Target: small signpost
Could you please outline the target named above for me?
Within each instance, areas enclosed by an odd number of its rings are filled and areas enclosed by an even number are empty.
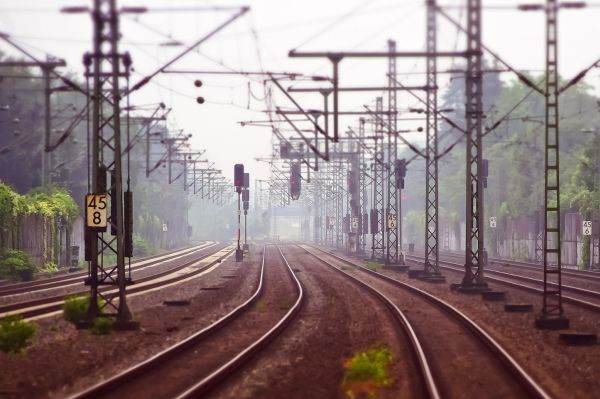
[[[106,229],[108,223],[107,200],[107,194],[86,194],[86,226],[94,230],[101,230]]]
[[[388,229],[395,229],[397,225],[397,219],[396,214],[388,214],[387,219],[387,225]]]
[[[591,236],[592,234],[592,221],[583,221],[582,224],[582,232],[583,236]]]
[[[491,216],[493,217],[490,217],[490,228],[496,228],[497,226],[497,218],[495,216]]]

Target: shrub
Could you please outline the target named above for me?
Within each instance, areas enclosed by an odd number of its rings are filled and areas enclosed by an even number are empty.
[[[392,381],[389,375],[389,366],[392,361],[392,356],[390,350],[385,347],[379,347],[366,350],[357,354],[345,363],[345,374],[343,382],[343,387],[348,397],[352,398],[362,396],[375,397],[379,388],[391,386]]]
[[[0,256],[0,277],[5,278],[9,278],[15,280],[20,280],[27,281],[32,279],[35,270],[35,266],[28,254],[22,251],[11,249],[6,249]]]
[[[133,255],[136,257],[141,257],[150,255],[154,252],[152,247],[145,238],[138,234],[133,234]]]
[[[22,352],[30,342],[31,339],[35,333],[36,329],[35,325],[25,321],[19,316],[7,316],[7,317],[0,319],[0,350],[6,353],[18,353]]]
[[[63,316],[66,321],[76,324],[86,321],[87,315],[88,310],[90,302],[90,295],[81,295],[79,296],[71,296],[65,299],[63,306]]]
[[[56,264],[56,263],[50,261],[43,264],[43,265],[38,271],[38,272],[46,274],[50,274],[58,272],[58,267]]]
[[[95,335],[105,335],[109,334],[112,329],[115,321],[111,318],[105,317],[98,317],[94,319],[94,320],[90,328],[90,332]]]

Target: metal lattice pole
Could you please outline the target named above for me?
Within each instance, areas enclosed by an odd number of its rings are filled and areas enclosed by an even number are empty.
[[[399,265],[402,261],[399,256],[400,236],[401,222],[399,189],[395,175],[395,167],[397,159],[397,105],[397,92],[395,89],[397,85],[396,74],[396,57],[388,57],[388,92],[388,147],[387,191],[386,224],[385,223],[386,239],[386,265]],[[391,40],[388,43],[388,51],[393,54],[396,50],[396,42]],[[396,222],[389,226],[390,218],[395,218]]]
[[[481,34],[481,0],[467,0],[467,53],[466,96],[466,224],[466,253],[465,274],[461,284],[463,289],[477,289],[485,287],[483,256],[483,210],[482,206],[483,188],[481,175],[482,171],[482,57]]]
[[[94,29],[94,53],[86,55],[86,64],[92,68],[89,74],[93,82],[92,131],[92,163],[91,167],[92,193],[109,193],[112,211],[109,220],[109,234],[90,230],[90,275],[88,281],[91,292],[89,315],[92,319],[99,314],[98,299],[102,298],[106,308],[112,307],[117,310],[116,316],[117,322],[123,325],[131,324],[132,318],[126,302],[126,282],[124,240],[123,191],[122,178],[121,149],[121,113],[120,102],[123,91],[120,85],[120,80],[128,76],[130,63],[129,55],[119,53],[118,46],[119,36],[119,15],[115,0],[95,0],[93,13]],[[98,288],[103,285],[118,285],[118,296],[103,295]],[[105,266],[105,258],[108,253],[116,254],[116,268],[111,264]],[[111,175],[110,186],[107,190],[106,177]],[[113,302],[118,299],[118,305]]]
[[[360,241],[357,244],[358,250],[361,255],[365,255],[366,245],[366,236],[367,226],[365,224],[365,219],[364,215],[367,213],[368,205],[367,203],[368,199],[367,190],[368,192],[368,184],[365,151],[361,150],[359,145],[359,161],[360,173],[359,198],[360,202],[359,209],[359,222],[360,230],[358,236]],[[359,124],[359,139],[361,143],[364,143],[365,135],[365,119],[360,117]]]
[[[432,55],[426,58],[426,84],[427,88],[426,95],[426,160],[425,183],[426,187],[425,200],[425,255],[424,272],[426,277],[432,276],[441,277],[439,266],[439,230],[438,207],[439,203],[438,192],[438,129],[437,106],[437,58]],[[428,0],[426,15],[426,51],[432,54],[437,52],[437,36],[436,5],[435,0]]]
[[[373,200],[371,217],[376,219],[371,221],[372,226],[376,227],[376,231],[372,233],[372,260],[380,260],[384,258],[384,212],[384,179],[383,156],[383,125],[378,121],[374,124],[375,128],[374,136],[375,156],[373,164]],[[376,97],[376,111],[379,115],[383,108],[382,97]]]
[[[558,55],[557,21],[558,5],[557,0],[546,0],[546,47],[545,136],[544,221],[543,264],[544,268],[543,303],[540,316],[537,321],[538,327],[557,328],[567,328],[569,323],[564,314],[562,303],[560,213],[559,142]]]

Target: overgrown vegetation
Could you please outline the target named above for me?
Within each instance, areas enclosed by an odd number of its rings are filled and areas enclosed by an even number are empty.
[[[7,353],[22,353],[30,343],[36,331],[36,326],[31,323],[24,321],[21,316],[7,316],[7,317],[0,319],[0,351]]]
[[[14,191],[11,187],[4,183],[0,182],[0,222],[3,227],[10,222],[14,223],[17,216],[36,214],[45,217],[60,217],[67,221],[73,221],[79,213],[79,208],[71,196],[65,189],[54,186],[50,186],[45,188],[36,188],[31,190],[25,195],[21,195]]]
[[[27,281],[32,279],[35,271],[35,266],[27,253],[19,250],[10,249],[6,249],[0,253],[0,278],[6,279]]]
[[[346,361],[344,365],[345,371],[342,387],[346,395],[352,399],[362,397],[376,398],[380,389],[391,386],[393,382],[389,369],[393,359],[390,349],[386,347],[375,347],[359,353]]]

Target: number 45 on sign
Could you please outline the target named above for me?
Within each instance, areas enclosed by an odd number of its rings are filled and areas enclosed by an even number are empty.
[[[87,194],[86,197],[86,223],[87,227],[94,229],[105,229],[107,226],[107,194]]]
[[[582,224],[583,231],[582,232],[584,236],[591,236],[592,234],[592,221],[583,221]]]

